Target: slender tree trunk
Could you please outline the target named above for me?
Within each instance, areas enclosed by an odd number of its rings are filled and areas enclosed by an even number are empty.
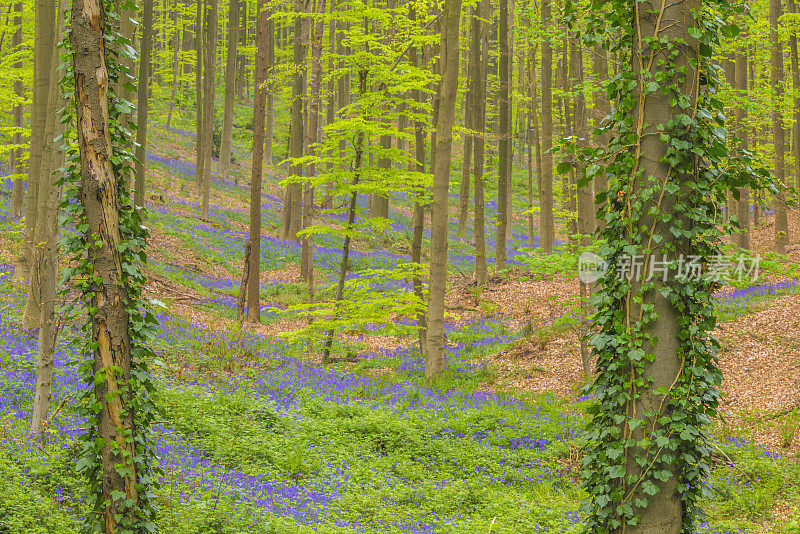
[[[545,253],[552,253],[555,236],[555,229],[553,207],[553,179],[552,140],[552,66],[553,60],[551,44],[547,32],[551,18],[550,0],[542,0],[541,9],[542,24],[544,28],[544,38],[542,44],[542,148],[541,189],[540,204],[541,208],[540,223],[541,227],[540,245]]]
[[[205,60],[203,113],[204,127],[203,156],[204,162],[202,180],[202,197],[201,218],[207,219],[209,210],[212,160],[212,143],[215,119],[216,66],[217,45],[218,9],[218,0],[208,0],[208,9],[206,17],[206,43]]]
[[[12,141],[17,147],[12,152],[12,159],[11,172],[16,175],[13,184],[10,212],[11,217],[16,218],[22,216],[23,210],[24,180],[23,176],[24,166],[22,162],[22,137],[21,130],[24,126],[24,105],[20,103],[14,106],[13,117],[13,123],[15,130]],[[20,52],[23,39],[22,17],[23,7],[22,1],[18,1],[14,6],[15,13],[14,22],[16,28],[12,38],[12,45],[15,52]],[[25,94],[22,79],[17,79],[14,84],[14,93],[21,101]],[[22,72],[23,64],[21,58],[13,65],[18,72]]]
[[[608,63],[606,50],[600,46],[596,46],[593,51],[593,68],[594,74],[599,83],[597,90],[593,93],[594,115],[594,120],[593,124],[595,128],[600,127],[603,120],[610,112],[610,104],[608,100],[606,88],[603,84],[608,78]],[[595,195],[608,188],[608,180],[605,173],[599,173],[593,178]],[[609,133],[603,133],[599,138],[599,144],[603,147],[607,147],[609,142]],[[597,224],[604,228],[604,222],[598,216]]]
[[[136,147],[135,152],[137,161],[135,165],[135,193],[134,198],[135,206],[144,207],[145,181],[145,166],[147,135],[148,105],[148,92],[150,83],[151,65],[150,59],[152,46],[153,14],[153,0],[143,0],[144,5],[143,24],[141,43],[141,53],[139,69],[138,99],[137,108],[137,124]]]
[[[36,301],[32,311],[40,314],[36,318],[39,329],[39,342],[37,350],[37,376],[34,394],[31,433],[38,436],[43,432],[43,421],[47,418],[51,397],[51,389],[56,331],[55,307],[56,273],[58,261],[58,240],[59,228],[57,222],[62,193],[62,186],[57,184],[54,174],[49,173],[41,177],[40,206],[36,231],[35,276],[31,276],[31,291],[28,296],[29,303]],[[63,165],[64,152],[52,144],[45,153],[50,159],[48,169],[57,169]],[[56,110],[66,105],[55,83],[50,86],[49,105],[53,116],[57,115]],[[48,120],[48,137],[55,138],[64,135],[65,126],[54,117]],[[64,27],[64,17],[67,6],[66,0],[62,0],[57,16],[58,22],[57,35],[62,35]],[[60,79],[62,73],[57,65],[58,49],[53,49],[53,79]]]
[[[28,164],[28,177],[27,194],[25,200],[25,221],[22,231],[20,247],[20,254],[14,276],[16,283],[21,286],[28,284],[34,252],[34,237],[37,222],[43,153],[49,142],[46,138],[48,107],[52,70],[52,60],[55,43],[54,38],[56,31],[56,4],[54,0],[36,0],[34,6],[35,19],[34,24],[34,58],[33,101],[31,111],[31,123],[30,146]]]
[[[541,143],[541,139],[539,127],[539,121],[538,86],[536,72],[536,46],[531,46],[530,67],[529,91],[531,98],[530,107],[528,112],[529,122],[529,134],[532,138],[533,148],[529,139],[529,158],[528,165],[530,174],[531,163],[530,158],[531,150],[535,150],[536,179],[537,183],[536,191],[540,202],[542,197],[541,188],[541,172],[542,166]],[[533,215],[529,215],[529,243],[531,247],[534,246],[534,230]],[[529,209],[533,209],[533,196],[532,192],[533,186],[529,183]]]
[[[355,146],[355,155],[352,169],[353,177],[351,183],[351,191],[348,212],[347,230],[351,230],[355,222],[356,209],[358,192],[357,188],[359,184],[363,159],[364,131],[360,129],[356,135]],[[342,260],[337,284],[336,299],[337,304],[343,297],[344,286],[349,266],[349,259],[351,236],[349,232],[345,235],[342,252]],[[322,359],[324,364],[329,362],[333,340],[334,330],[330,329],[327,333]],[[359,97],[363,98],[367,91],[368,71],[362,69],[359,73]]]
[[[219,161],[219,178],[224,181],[229,181],[231,168],[231,146],[232,142],[234,110],[236,86],[236,77],[237,71],[236,67],[239,24],[239,0],[230,0],[228,16],[228,35],[225,80],[225,96],[223,118],[223,125]]]
[[[499,158],[498,181],[498,215],[495,256],[497,269],[504,269],[506,265],[506,243],[508,226],[510,222],[508,218],[508,205],[511,201],[508,194],[508,181],[511,175],[510,168],[511,119],[510,92],[511,62],[509,38],[509,0],[499,0],[499,86],[498,105],[499,109],[498,120],[498,154]]]
[[[472,10],[471,22],[472,26],[470,50],[472,54],[473,76],[472,80],[474,98],[472,99],[473,111],[472,115],[476,134],[473,145],[474,167],[474,203],[475,207],[474,222],[474,234],[476,254],[476,282],[478,287],[484,287],[487,282],[487,266],[485,240],[484,164],[486,128],[486,92],[489,48],[487,23],[490,7],[490,0],[481,0]]]
[[[789,38],[791,61],[792,83],[792,87],[795,93],[793,100],[792,144],[792,152],[794,163],[793,168],[795,176],[795,187],[800,192],[800,95],[797,94],[800,89],[800,66],[798,63],[798,47],[796,31],[792,31]],[[796,4],[794,0],[787,0],[789,14],[797,14]],[[797,221],[798,235],[798,241],[800,241],[800,214]]]
[[[749,148],[749,130],[747,126],[747,110],[743,103],[747,97],[747,47],[741,46],[737,49],[735,61],[735,79],[737,95],[741,102],[736,107],[736,122],[740,141],[739,148],[745,150]],[[738,211],[737,218],[742,229],[738,235],[738,246],[748,251],[751,247],[750,242],[750,190],[747,186],[739,188],[740,197],[738,204]]]
[[[303,122],[303,103],[305,96],[304,66],[307,49],[307,22],[305,18],[308,3],[304,0],[295,0],[294,32],[293,43],[293,56],[294,70],[292,77],[291,123],[289,158],[301,158],[303,154],[304,126]],[[298,240],[297,233],[301,228],[302,205],[302,188],[300,183],[290,183],[287,187],[287,193],[284,205],[283,220],[281,235],[282,239],[291,239]],[[290,176],[302,176],[303,172],[302,165],[294,163],[290,165]]]
[[[436,153],[433,171],[434,180],[431,222],[431,269],[429,291],[428,322],[426,336],[425,375],[429,378],[440,375],[444,372],[444,305],[447,275],[448,221],[448,195],[451,159],[452,155],[452,131],[454,122],[459,73],[460,34],[459,27],[460,22],[461,0],[445,0],[443,10],[443,19],[440,24],[442,30],[440,45],[441,74],[439,114],[436,126]]]
[[[180,45],[181,27],[178,23],[180,7],[178,0],[175,0],[173,18],[173,39],[172,74],[172,80],[170,98],[166,124],[167,130],[171,127],[172,118],[175,104],[177,89],[179,84],[178,80],[180,69],[179,53]]]
[[[132,463],[134,452],[133,444],[128,438],[134,429],[135,406],[130,391],[118,389],[118,384],[129,384],[131,377],[131,347],[127,307],[131,305],[123,279],[122,262],[118,248],[121,243],[119,211],[119,180],[111,164],[113,149],[109,138],[108,91],[108,77],[104,39],[106,17],[103,3],[99,0],[75,0],[72,4],[70,41],[72,45],[78,141],[81,160],[81,197],[88,226],[86,237],[96,244],[88,249],[88,259],[95,268],[95,295],[88,304],[96,310],[92,317],[92,340],[95,345],[93,373],[106,379],[94,381],[95,398],[99,407],[97,435],[103,440],[100,449],[102,461],[102,498],[97,501],[95,511],[101,515],[105,533],[117,532],[121,515],[132,521],[139,502],[137,473]],[[120,494],[124,496],[128,512],[117,507]]]
[[[196,159],[196,192],[198,195],[202,194],[202,187],[205,161],[204,154],[204,117],[203,90],[204,86],[202,77],[204,52],[203,39],[204,34],[203,27],[203,20],[206,11],[205,6],[206,0],[197,0],[195,34],[195,83],[196,133],[195,141]]]
[[[778,20],[782,13],[781,0],[770,0],[769,16],[770,20],[771,64],[770,84],[774,91],[772,105],[772,139],[775,153],[774,162],[774,178],[782,184],[785,180],[785,165],[784,161],[785,147],[785,135],[781,107],[783,96],[783,49],[778,30]],[[781,191],[775,198],[775,253],[785,253],[788,242],[788,222],[786,208],[785,192]]]
[[[321,102],[320,94],[322,78],[322,67],[321,63],[324,27],[324,20],[320,18],[313,23],[312,30],[313,34],[311,47],[312,75],[310,83],[310,96],[308,104],[308,127],[305,133],[305,139],[306,153],[312,157],[315,153],[314,145],[318,140],[318,127]],[[313,286],[314,282],[313,271],[313,242],[311,236],[307,235],[302,238],[301,278],[309,283],[309,302],[313,304]],[[309,182],[305,182],[304,187],[303,218],[303,228],[308,228],[313,224],[314,204],[314,188]],[[317,7],[319,15],[325,15],[325,0],[319,0]],[[308,166],[308,177],[314,177],[317,171],[313,163]]]
[[[473,136],[466,132],[463,137],[464,139],[462,159],[462,168],[459,198],[459,214],[457,235],[461,239],[465,232],[468,220],[470,185],[472,165]],[[473,113],[472,98],[473,100],[472,79],[474,72],[471,53],[465,62],[466,66],[466,74],[465,78],[466,88],[464,94],[463,108],[464,122],[464,127],[468,130],[474,129]],[[472,42],[468,33],[469,26],[465,24],[465,34],[467,34],[467,42]]]
[[[274,85],[271,80],[267,82],[267,96],[265,116],[265,157],[268,167],[272,167],[273,162],[274,120],[274,94],[273,96]],[[267,64],[268,68],[267,75],[271,77],[275,66],[275,60],[274,45],[276,32],[273,19],[271,18],[272,12],[268,10],[267,32],[268,36],[267,47]]]
[[[254,125],[252,152],[252,162],[250,186],[250,242],[251,246],[247,290],[247,322],[254,323],[261,323],[260,302],[260,265],[261,243],[261,194],[265,137],[265,111],[268,88],[265,83],[268,73],[269,43],[272,39],[268,23],[269,12],[265,9],[266,0],[258,0],[256,32],[257,51],[255,61]]]

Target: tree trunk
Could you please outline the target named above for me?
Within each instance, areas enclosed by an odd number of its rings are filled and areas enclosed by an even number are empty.
[[[550,0],[542,0],[541,9],[542,24],[544,28],[544,37],[542,45],[542,79],[541,83],[542,93],[542,153],[540,211],[540,245],[544,253],[552,253],[555,236],[555,229],[553,207],[553,179],[552,140],[552,65],[553,59],[551,46],[547,31],[551,15]]]
[[[680,187],[678,195],[665,195],[660,203],[658,195],[651,195],[638,212],[646,214],[657,205],[665,219],[653,221],[651,215],[643,215],[637,222],[652,230],[653,235],[660,235],[664,244],[663,250],[672,250],[674,255],[691,253],[689,240],[675,238],[670,229],[676,227],[686,227],[690,224],[676,206],[680,192],[685,192],[694,178],[670,167],[664,160],[668,147],[659,137],[657,128],[686,112],[677,103],[679,93],[688,97],[690,106],[695,106],[698,98],[697,67],[690,64],[690,58],[698,57],[698,40],[691,36],[690,29],[696,26],[694,14],[701,10],[701,0],[686,0],[664,6],[656,0],[639,4],[634,22],[636,26],[634,35],[664,37],[671,43],[679,42],[683,53],[673,57],[665,44],[652,53],[647,43],[633,38],[632,72],[648,72],[653,77],[667,65],[674,74],[660,82],[661,87],[680,87],[665,93],[659,90],[645,96],[641,93],[642,85],[638,84],[632,95],[638,104],[633,111],[635,124],[642,125],[635,183],[630,185],[636,198],[642,198],[650,190],[659,191],[668,178]],[[687,318],[659,291],[670,284],[655,277],[652,289],[643,295],[643,302],[637,299],[642,281],[633,279],[627,298],[623,297],[623,314],[640,319],[646,307],[651,307],[658,317],[639,334],[638,339],[643,339],[641,348],[648,356],[641,372],[644,379],[638,395],[624,405],[623,427],[630,440],[640,443],[649,432],[662,429],[658,422],[671,405],[658,389],[670,389],[682,369],[680,342]],[[679,485],[683,460],[662,464],[660,468],[668,472],[666,480],[652,480],[659,492],[651,499],[639,486],[619,488],[629,494],[632,504],[643,497],[650,499],[646,508],[633,507],[641,521],[636,525],[627,527],[626,534],[678,534],[682,532],[683,510]],[[643,451],[631,446],[632,451],[625,453],[626,480],[639,480],[649,468],[639,465]],[[625,419],[641,418],[645,423],[629,433]],[[648,243],[643,238],[633,246],[644,248]],[[628,321],[627,329],[637,328]]]
[[[13,182],[12,197],[10,207],[10,216],[14,218],[21,217],[23,210],[24,180],[22,175],[24,168],[22,161],[22,135],[21,131],[24,126],[24,104],[20,103],[14,106],[13,117],[14,133],[12,143],[18,146],[12,152],[12,159],[11,172],[17,175]],[[22,20],[23,5],[19,0],[14,7],[15,12],[14,23],[16,28],[12,38],[12,46],[15,52],[21,51],[23,37]],[[21,79],[14,82],[14,93],[20,100],[24,99],[25,93],[23,83]],[[18,72],[22,72],[23,64],[20,56],[20,61],[15,62],[14,67]]]
[[[92,340],[95,345],[93,375],[106,379],[94,381],[95,398],[99,408],[97,434],[102,440],[102,499],[98,499],[95,512],[101,515],[105,533],[117,532],[121,515],[132,522],[139,503],[137,473],[132,462],[135,447],[128,437],[133,430],[135,404],[128,389],[120,390],[118,384],[129,384],[131,377],[131,348],[127,307],[136,304],[130,303],[123,277],[121,256],[118,248],[121,243],[119,211],[119,180],[111,164],[113,149],[109,135],[108,92],[108,76],[104,38],[106,20],[104,5],[100,0],[73,0],[70,38],[73,52],[72,59],[75,81],[76,118],[81,170],[81,196],[87,224],[86,238],[97,244],[87,249],[88,259],[95,268],[94,296],[88,305],[96,310],[92,316]],[[124,496],[127,512],[118,507],[121,502],[120,495]]]
[[[175,104],[179,73],[181,67],[178,54],[180,47],[181,28],[178,23],[180,6],[178,0],[175,0],[173,18],[173,41],[172,72],[172,76],[171,91],[166,126],[168,130],[171,126],[172,118]]]
[[[792,152],[794,163],[793,168],[795,175],[795,187],[800,192],[800,95],[797,94],[800,89],[800,65],[798,65],[798,52],[797,35],[795,31],[791,31],[789,39],[791,60],[792,86],[795,93],[793,101],[792,144]],[[787,0],[789,14],[797,14],[796,4],[794,0]],[[800,215],[797,222],[798,228],[798,241],[800,241]]]
[[[468,220],[469,210],[469,199],[472,164],[473,136],[469,132],[465,132],[463,138],[462,170],[459,197],[459,214],[457,234],[458,238],[463,238]],[[466,74],[465,78],[466,88],[464,92],[463,110],[465,130],[474,130],[473,112],[472,99],[473,99],[472,78],[474,72],[471,53],[466,62]],[[472,42],[466,30],[470,27],[468,25],[464,27],[467,34],[467,42]]]
[[[218,4],[218,0],[206,0],[208,4],[208,10],[206,16],[205,64],[204,81],[203,119],[204,123],[203,133],[204,137],[203,146],[203,158],[204,162],[202,178],[202,197],[201,218],[207,219],[209,210],[212,157],[212,142],[215,123],[216,60],[217,50]]]
[[[295,0],[294,32],[293,43],[293,57],[294,69],[292,77],[291,126],[290,137],[289,158],[301,158],[303,154],[304,125],[303,116],[303,101],[305,97],[304,66],[307,47],[306,39],[307,29],[307,24],[304,19],[307,7],[306,0]],[[298,240],[297,233],[300,229],[302,210],[302,188],[300,183],[290,183],[287,187],[287,193],[284,205],[281,238]],[[289,172],[291,176],[302,176],[303,172],[302,165],[293,162]]]
[[[348,212],[347,232],[345,236],[342,251],[342,260],[337,284],[336,297],[336,302],[342,301],[344,286],[349,266],[349,259],[351,236],[349,230],[352,230],[355,220],[358,191],[357,186],[359,185],[363,155],[364,135],[363,130],[359,130],[354,144],[355,154],[352,170],[353,174]],[[328,330],[322,358],[324,364],[329,362],[333,340],[334,330]],[[359,73],[359,97],[363,98],[366,93],[367,87],[368,71],[362,69]]]
[[[195,34],[195,92],[196,126],[195,146],[196,154],[196,192],[198,195],[202,194],[202,187],[205,163],[203,141],[204,143],[204,127],[203,80],[202,76],[203,72],[203,53],[204,49],[203,42],[203,20],[206,11],[205,6],[206,0],[197,0]]]
[[[273,93],[274,85],[272,81],[266,82],[261,83],[267,83],[267,95],[265,115],[265,148],[264,150],[267,166],[271,167],[273,163],[274,119],[274,97]],[[273,19],[271,17],[271,10],[267,10],[268,17],[266,30],[267,34],[267,76],[271,77],[275,66],[275,61],[274,46],[276,33]]]
[[[749,130],[747,126],[747,112],[744,102],[748,95],[747,86],[747,51],[745,46],[739,46],[736,52],[735,65],[735,88],[740,101],[736,108],[736,122],[740,141],[739,148],[745,150],[749,148]],[[738,246],[748,251],[751,247],[750,242],[750,191],[748,186],[739,188],[740,197],[738,204],[738,212],[737,216],[741,230],[738,236]]]
[[[55,307],[56,275],[59,253],[58,242],[59,228],[57,223],[62,194],[62,186],[57,184],[53,173],[41,177],[40,199],[45,201],[40,205],[36,231],[35,276],[31,276],[32,288],[29,301],[36,300],[35,312],[39,313],[36,323],[39,327],[39,342],[37,352],[37,377],[34,395],[31,431],[33,435],[40,435],[43,430],[43,421],[47,418],[51,397],[51,389],[56,331]],[[65,126],[55,119],[58,110],[65,105],[56,84],[51,84],[48,106],[53,116],[52,125],[48,130],[48,137],[55,138],[64,135]],[[52,144],[46,152],[50,158],[48,169],[57,169],[63,165],[64,152]],[[62,0],[57,16],[58,22],[57,36],[63,34],[66,5],[66,0]],[[60,79],[62,73],[57,65],[58,51],[54,48],[53,55],[54,79]],[[36,292],[33,291],[34,285],[36,281]]]
[[[225,96],[223,118],[223,125],[219,161],[219,178],[223,181],[230,181],[231,159],[231,151],[235,99],[236,95],[236,76],[237,44],[239,40],[239,0],[230,0],[228,16],[228,36],[225,78]]]
[[[313,33],[311,46],[312,76],[310,83],[310,96],[308,104],[308,127],[305,133],[305,139],[306,153],[312,157],[315,153],[315,144],[318,138],[319,113],[321,104],[320,92],[322,79],[322,67],[321,63],[323,42],[324,24],[323,18],[320,18],[313,23],[312,29]],[[313,286],[314,282],[313,271],[313,242],[310,235],[305,235],[302,240],[301,278],[309,284],[309,303],[313,303]],[[313,224],[314,206],[314,188],[309,182],[305,182],[304,187],[303,218],[303,228],[308,228]],[[317,7],[319,15],[325,15],[325,0],[319,0]],[[308,176],[313,178],[316,174],[316,166],[312,163],[308,167]]]
[[[601,84],[609,78],[608,71],[607,51],[601,46],[596,46],[593,51],[593,68],[594,74],[599,83],[597,89],[593,95],[594,112],[593,125],[596,128],[600,127],[603,120],[610,112],[610,104],[608,100],[606,88]],[[604,191],[608,188],[608,180],[605,173],[599,173],[593,178],[594,186],[594,194]],[[609,138],[609,133],[603,133],[599,138],[599,145],[608,148]],[[605,223],[598,217],[597,224],[603,227]]]
[[[148,107],[148,92],[150,83],[151,67],[150,59],[152,46],[153,14],[153,0],[143,0],[144,4],[143,23],[139,72],[137,115],[137,122],[136,147],[135,152],[137,161],[135,165],[135,190],[134,201],[136,206],[143,207],[145,190],[145,166],[147,135]]]
[[[444,305],[447,275],[448,221],[448,195],[451,159],[452,155],[452,131],[454,122],[459,73],[460,22],[461,0],[445,0],[444,4],[440,46],[441,76],[438,120],[436,124],[436,146],[431,223],[431,267],[429,293],[428,322],[426,336],[425,374],[427,378],[440,375],[444,372]]]
[[[495,256],[497,269],[504,269],[506,265],[506,243],[508,226],[510,222],[508,218],[508,205],[511,201],[508,194],[508,184],[511,174],[510,169],[511,165],[509,148],[511,143],[511,113],[510,96],[511,61],[509,39],[509,0],[499,0],[499,66],[498,123],[498,154],[499,158],[498,179],[498,213]]]
[[[261,323],[260,300],[260,262],[261,240],[261,195],[263,163],[265,152],[265,119],[267,94],[269,90],[265,82],[269,72],[269,50],[272,39],[268,22],[269,13],[265,8],[266,0],[258,0],[256,34],[257,51],[255,61],[254,126],[252,152],[252,164],[250,186],[250,241],[251,245],[247,291],[247,322],[254,323]]]
[[[474,97],[472,101],[473,109],[472,117],[476,134],[473,145],[474,167],[474,203],[475,207],[474,220],[474,235],[476,254],[476,282],[478,287],[484,287],[487,282],[487,268],[485,240],[484,164],[486,127],[486,92],[489,48],[487,23],[490,7],[490,0],[481,0],[472,10],[471,24],[472,24],[470,49],[472,56],[473,75],[472,80]]]
[[[771,52],[771,65],[770,84],[774,91],[772,103],[772,139],[775,153],[774,160],[774,176],[777,182],[783,184],[785,180],[785,165],[784,161],[785,147],[785,135],[781,108],[783,97],[783,84],[784,80],[783,67],[783,49],[778,30],[778,20],[782,13],[781,0],[770,0],[769,8]],[[778,253],[785,253],[788,242],[788,222],[786,208],[785,192],[782,190],[775,198],[775,242],[774,250]]]
[[[37,223],[39,195],[44,147],[49,144],[46,135],[48,108],[52,70],[53,51],[55,47],[56,21],[56,4],[54,0],[36,0],[34,6],[35,19],[34,24],[34,57],[33,100],[31,109],[30,138],[30,146],[28,164],[28,177],[27,194],[25,200],[25,221],[22,231],[18,263],[14,273],[15,282],[21,286],[28,283],[34,252],[34,236]]]

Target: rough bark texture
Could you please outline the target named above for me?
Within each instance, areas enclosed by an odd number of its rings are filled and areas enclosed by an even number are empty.
[[[540,245],[544,253],[552,253],[554,242],[555,230],[553,208],[553,162],[551,150],[552,146],[552,64],[553,60],[552,49],[549,39],[545,38],[542,43],[542,70],[541,74],[542,102],[542,153],[540,211]],[[550,0],[542,0],[541,9],[542,24],[547,36],[547,29],[551,15]]]
[[[152,36],[153,24],[153,0],[143,0],[144,7],[140,57],[137,108],[137,128],[135,153],[137,161],[135,165],[135,190],[134,201],[136,206],[144,206],[145,182],[145,165],[147,134],[149,84],[151,71],[151,63],[150,59],[153,40]]]
[[[269,50],[271,38],[268,22],[269,13],[265,9],[265,0],[259,0],[256,30],[257,51],[255,61],[254,125],[251,178],[250,183],[250,234],[251,252],[249,265],[247,307],[247,321],[253,323],[261,323],[260,302],[260,264],[261,238],[261,195],[263,163],[265,152],[265,111],[268,88],[266,82],[269,66]]]
[[[120,243],[118,186],[120,177],[115,174],[110,159],[113,152],[109,131],[108,75],[103,35],[106,28],[104,6],[100,0],[73,0],[70,37],[73,53],[77,128],[81,168],[81,197],[88,225],[87,236],[100,236],[99,240],[89,239],[100,244],[89,248],[88,257],[101,281],[93,288],[95,295],[88,304],[97,310],[92,319],[92,337],[97,346],[94,355],[94,374],[106,378],[102,381],[95,381],[95,397],[101,408],[98,418],[98,435],[105,440],[102,450],[102,485],[103,499],[98,504],[105,532],[116,532],[119,512],[111,493],[121,492],[135,508],[138,502],[137,475],[130,464],[134,446],[124,437],[133,430],[133,408],[127,393],[119,392],[118,383],[128,383],[131,375],[131,357],[127,315],[128,297],[122,278],[121,258],[117,248]],[[119,466],[127,466],[128,472],[121,476]]]
[[[779,24],[778,20],[782,13],[781,0],[770,0],[769,18],[770,23],[771,60],[770,85],[774,91],[772,105],[772,139],[774,150],[774,156],[773,173],[775,180],[782,184],[785,180],[785,135],[781,105],[783,94],[784,71],[783,66],[783,48],[778,29]],[[788,222],[786,208],[785,193],[781,192],[774,198],[775,214],[775,237],[774,250],[778,253],[785,253],[788,242]]]
[[[273,157],[273,149],[274,129],[273,124],[274,106],[273,85],[270,81],[266,86],[267,94],[265,117],[265,132],[264,157],[268,167],[272,167]],[[275,32],[274,21],[268,17],[266,30],[267,36],[267,76],[271,76],[273,68],[275,67],[275,56],[274,52]],[[271,11],[267,10],[267,16],[271,17]]]
[[[429,291],[428,322],[426,338],[425,373],[428,378],[444,373],[444,303],[447,273],[448,221],[448,193],[452,152],[452,131],[454,122],[459,73],[460,33],[459,28],[460,20],[461,0],[445,0],[444,5],[440,46],[441,76],[438,120],[436,124],[436,155],[433,171],[434,178],[431,223],[431,269]]]
[[[230,0],[228,16],[228,34],[225,79],[225,96],[223,116],[223,125],[219,161],[219,178],[224,181],[229,181],[231,166],[231,149],[233,129],[234,107],[236,94],[237,56],[237,44],[239,40],[239,0]]]

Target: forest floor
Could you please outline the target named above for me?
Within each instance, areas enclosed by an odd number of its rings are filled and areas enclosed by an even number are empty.
[[[471,533],[576,532],[579,528],[581,430],[590,400],[582,396],[581,326],[575,318],[579,289],[572,262],[543,269],[526,235],[526,218],[517,214],[508,245],[510,269],[492,272],[486,289],[476,290],[470,225],[463,239],[456,237],[456,221],[451,221],[450,273],[447,302],[447,377],[435,383],[424,381],[416,334],[358,326],[336,337],[335,354],[355,360],[322,366],[319,341],[286,337],[306,325],[305,320],[285,310],[305,301],[308,286],[299,279],[300,245],[276,238],[283,197],[280,170],[269,171],[262,193],[262,326],[241,328],[234,318],[247,228],[249,188],[232,183],[213,182],[209,219],[201,220],[194,182],[194,140],[181,129],[169,131],[154,120],[150,130],[148,183],[150,242],[147,294],[161,323],[154,365],[161,380],[165,419],[155,439],[164,472],[159,500],[169,532],[272,532],[283,533],[426,532]],[[800,262],[800,246],[792,246],[787,259],[769,255],[773,220],[768,214],[753,231],[753,248],[764,257],[762,278],[747,287],[723,287],[720,292],[718,336],[725,399],[712,431],[718,452],[710,480],[709,521],[699,526],[703,532],[797,532],[800,511],[800,281],[790,267]],[[3,222],[0,213],[0,311],[0,362],[0,503],[14,483],[24,488],[8,505],[0,504],[0,521],[14,532],[74,532],[81,513],[82,484],[62,468],[73,459],[70,444],[80,428],[67,403],[52,427],[60,433],[42,446],[24,437],[36,341],[18,327],[21,293],[9,281],[18,241],[18,222]],[[390,268],[408,260],[411,212],[402,199],[392,199],[391,230],[355,242],[354,270]],[[323,236],[315,244],[317,296],[325,299],[339,267],[341,239]],[[66,363],[70,349],[60,344],[54,403],[71,398],[81,385]],[[240,128],[233,175],[243,181],[249,168],[247,132]],[[497,201],[487,201],[487,250],[492,251]],[[392,292],[405,281],[378,280],[372,290]],[[451,195],[451,220],[458,208],[456,183]],[[797,211],[790,241],[797,243]],[[521,199],[514,212],[526,209]]]

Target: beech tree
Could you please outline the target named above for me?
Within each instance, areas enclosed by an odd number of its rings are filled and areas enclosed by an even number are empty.
[[[431,207],[431,267],[426,338],[425,374],[428,378],[442,374],[445,368],[444,353],[444,301],[447,276],[448,220],[448,196],[452,147],[452,131],[454,122],[460,63],[460,22],[461,0],[445,0],[440,26],[441,30],[439,51],[441,79],[439,90],[438,118],[435,129],[435,159],[433,163],[433,195]]]

